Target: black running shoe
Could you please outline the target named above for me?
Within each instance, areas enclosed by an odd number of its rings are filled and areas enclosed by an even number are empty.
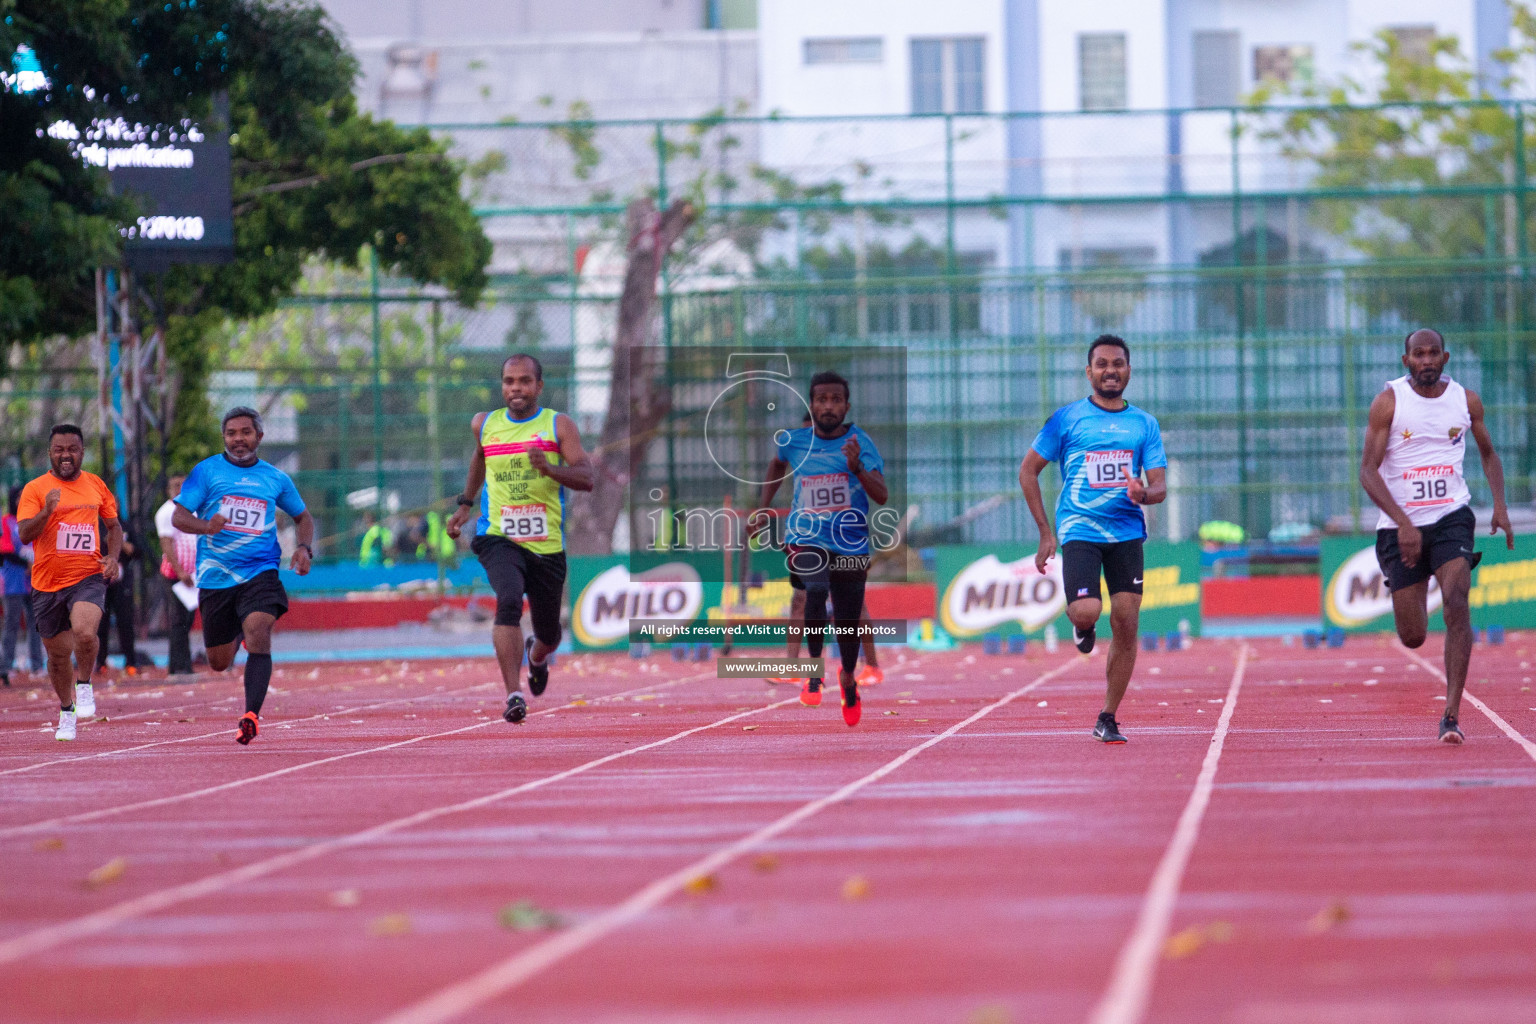
[[[1464,742],[1464,736],[1459,727],[1458,718],[1446,715],[1440,720],[1438,735],[1439,741],[1446,744],[1459,745]]]
[[[527,716],[527,704],[521,693],[512,693],[507,699],[505,708],[502,716],[508,723],[521,724]]]
[[[1088,654],[1093,651],[1096,641],[1096,627],[1091,627],[1085,632],[1079,632],[1074,625],[1073,632],[1073,642],[1081,653]]]
[[[1127,742],[1127,738],[1120,733],[1118,724],[1112,712],[1101,712],[1093,730],[1093,737],[1107,744],[1123,744]]]
[[[542,696],[549,682],[549,666],[547,661],[541,665],[535,665],[532,660],[531,652],[535,641],[532,637],[525,641],[525,654],[528,664],[528,678],[529,690],[534,697]]]

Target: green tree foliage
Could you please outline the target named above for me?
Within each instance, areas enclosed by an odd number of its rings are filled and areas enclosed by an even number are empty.
[[[0,93],[0,337],[8,341],[88,331],[95,321],[90,272],[120,255],[116,226],[129,211],[108,193],[104,176],[84,170],[40,130],[62,116],[81,121],[115,112],[144,121],[208,116],[215,93],[228,92],[232,137],[236,260],[224,266],[181,265],[144,284],[143,295],[157,305],[181,388],[170,439],[170,462],[181,466],[209,444],[215,424],[206,405],[206,377],[218,360],[207,342],[226,319],[259,317],[296,289],[308,262],[317,259],[352,267],[368,245],[389,273],[443,286],[466,305],[479,299],[491,248],[460,189],[462,168],[425,129],[404,129],[358,112],[352,91],[358,68],[317,5],[263,0],[80,0],[67,4],[37,0],[0,0],[0,47],[7,56],[24,43],[37,53],[52,87],[45,93]]]
[[[1528,112],[1522,122],[1512,105],[1493,102],[1488,87],[1519,85],[1521,67],[1536,54],[1536,17],[1524,3],[1512,3],[1513,46],[1493,54],[1498,82],[1482,81],[1454,35],[1434,38],[1427,56],[1406,51],[1389,29],[1355,48],[1369,57],[1371,74],[1362,80],[1347,77],[1287,91],[1264,86],[1251,98],[1255,107],[1265,107],[1282,96],[1305,104],[1277,115],[1274,106],[1254,115],[1260,134],[1278,142],[1285,154],[1315,168],[1311,184],[1321,189],[1396,191],[1394,196],[1313,200],[1310,211],[1317,225],[1390,273],[1401,263],[1403,273],[1424,273],[1424,263],[1506,258],[1518,252],[1521,232],[1527,247],[1536,239],[1536,225],[1515,217],[1515,184],[1519,127],[1523,122],[1527,152],[1536,140],[1536,126]],[[1442,290],[1382,288],[1361,296],[1372,312],[1396,311],[1418,322],[1454,322],[1470,311],[1466,305],[1482,301],[1479,288],[1452,286]]]

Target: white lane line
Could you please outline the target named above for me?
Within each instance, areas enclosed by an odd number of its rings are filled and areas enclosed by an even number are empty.
[[[0,943],[0,965],[95,935],[138,917],[158,912],[185,902],[212,895],[235,886],[453,814],[473,810],[589,772],[606,764],[682,740],[687,737],[798,701],[799,695],[741,712],[642,745],[612,753],[565,770],[466,801],[421,811],[355,832],[316,843],[193,882],[158,890],[82,917],[37,929]]]
[[[897,770],[913,758],[1079,663],[1075,653],[1072,659],[974,713],[967,718],[906,751],[874,771],[800,807],[752,833],[644,887],[623,902],[569,930],[538,943],[458,983],[445,988],[384,1018],[379,1024],[437,1024],[460,1015],[520,985],[542,971],[629,924],[682,890],[691,880],[715,872],[733,860]]]
[[[1508,737],[1523,748],[1532,759],[1536,761],[1536,743],[1523,735],[1469,690],[1463,687],[1463,699],[1471,703],[1486,716]],[[1403,648],[1403,653],[1433,674],[1443,683],[1447,681],[1443,669],[1411,649]]]
[[[211,738],[232,736],[236,730],[232,728],[225,728],[220,730],[192,736],[153,742],[73,757],[57,759],[0,771],[0,776],[22,773],[54,765],[114,756],[167,745],[173,745]],[[297,724],[334,716],[357,713],[397,704],[423,700],[432,697],[466,692],[491,687],[493,683],[482,683],[471,686],[407,697],[396,698],[386,701],[348,708],[340,708],[297,719],[277,720],[268,729],[285,728]]]
[[[1239,648],[1237,662],[1218,723],[1209,743],[1199,776],[1175,828],[1174,834],[1152,877],[1134,929],[1118,955],[1109,986],[1090,1017],[1090,1024],[1138,1024],[1145,1015],[1160,957],[1184,875],[1194,847],[1205,812],[1209,804],[1220,759],[1245,672],[1249,649],[1246,643]]]
[[[234,789],[339,761],[395,749],[433,739],[447,737],[490,726],[506,725],[499,717],[489,721],[476,723],[472,725],[300,763],[257,775],[178,794],[63,816],[21,825],[0,828],[0,839],[46,831],[68,825],[92,821],[140,810],[163,806]],[[589,704],[620,699],[633,694],[669,688],[706,677],[700,674],[663,683],[650,684],[606,696],[590,698]],[[578,705],[567,704],[531,713],[529,717],[545,716]],[[340,715],[347,712],[337,711],[328,714]]]

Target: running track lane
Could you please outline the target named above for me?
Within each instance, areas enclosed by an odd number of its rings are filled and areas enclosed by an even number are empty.
[[[7,965],[67,943],[71,944],[194,899],[222,894],[233,888],[350,848],[371,844],[391,834],[418,827],[447,816],[470,812],[555,784],[639,753],[661,748],[707,730],[718,728],[790,702],[792,698],[742,711],[603,756],[487,794],[449,804],[440,804],[363,829],[300,846],[290,851],[191,882],[152,891],[85,916],[22,933],[0,942],[0,965]]]
[[[0,839],[59,831],[68,827],[232,791],[241,788],[358,757],[379,754],[433,740],[451,737],[488,727],[505,727],[500,718],[489,718],[470,725],[419,735],[288,765],[257,774],[240,776],[231,780],[171,795],[143,799],[136,802],[115,804],[94,810],[74,813],[14,826],[0,827]],[[611,695],[591,698],[590,704],[644,693],[655,693],[704,678],[703,675],[638,687]],[[408,698],[333,712],[337,718],[403,702],[412,702],[462,694],[467,690],[458,690],[416,698]],[[529,718],[545,717],[576,706],[568,703],[530,712]],[[329,714],[312,716],[283,723],[287,725],[333,716]],[[227,731],[187,739],[199,739],[211,735],[229,737]],[[465,689],[476,690],[484,688],[483,684]]]
[[[1174,957],[1163,960],[1147,1021],[1231,1021],[1240,1024],[1428,1024],[1460,1019],[1485,1024],[1529,1024],[1536,1016],[1536,769],[1528,739],[1509,720],[1531,723],[1532,692],[1520,692],[1519,654],[1510,647],[1475,649],[1468,699],[1504,722],[1498,729],[1468,707],[1462,717],[1469,741],[1460,748],[1435,742],[1444,691],[1438,664],[1389,642],[1354,637],[1340,654],[1279,649],[1253,666],[1247,699],[1234,720],[1221,775],[1172,926]]]

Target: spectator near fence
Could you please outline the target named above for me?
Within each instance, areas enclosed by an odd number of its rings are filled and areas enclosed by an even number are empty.
[[[0,642],[0,683],[10,687],[10,674],[14,666],[15,650],[21,628],[27,629],[30,673],[42,671],[45,665],[41,638],[37,631],[31,601],[31,546],[21,544],[16,514],[21,491],[20,487],[11,489],[7,513],[0,528],[0,560],[3,564],[4,622],[3,638]]]
[[[197,594],[192,590],[190,606],[172,589],[177,582],[188,588],[195,587],[197,536],[174,528],[175,499],[180,493],[185,477],[178,473],[169,478],[167,491],[169,498],[156,513],[155,522],[163,553],[159,574],[167,581],[168,598],[169,675],[183,675],[193,672],[190,635],[195,616]]]

